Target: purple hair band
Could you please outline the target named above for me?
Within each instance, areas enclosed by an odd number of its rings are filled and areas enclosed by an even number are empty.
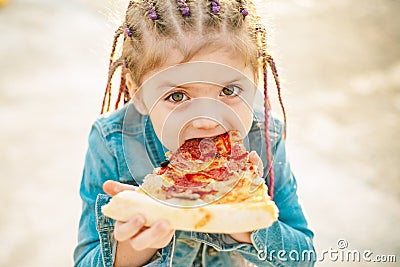
[[[220,5],[218,0],[215,0],[211,2],[211,13],[215,14],[213,15],[219,14],[220,10]]]
[[[132,31],[127,24],[125,27],[125,31],[128,36],[131,37],[133,36],[133,32]]]
[[[128,65],[126,60],[124,58],[122,62],[124,67],[127,68],[128,68]]]
[[[144,0],[145,5],[150,18],[150,19],[155,20],[159,19],[158,18],[158,17],[155,10],[154,5],[154,3],[150,0]]]
[[[243,16],[245,18],[249,13],[245,6],[245,1],[241,0],[238,0],[240,7],[240,12]]]
[[[179,8],[182,15],[183,16],[189,16],[190,14],[189,8],[186,2],[184,1],[186,0],[178,0],[178,4],[177,2]]]
[[[264,53],[261,47],[258,51],[258,58],[260,58],[264,56]]]

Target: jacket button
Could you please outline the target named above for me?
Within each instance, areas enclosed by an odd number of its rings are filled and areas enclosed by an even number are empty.
[[[212,257],[217,255],[218,253],[218,252],[215,248],[211,247],[210,246],[207,250],[208,255]]]

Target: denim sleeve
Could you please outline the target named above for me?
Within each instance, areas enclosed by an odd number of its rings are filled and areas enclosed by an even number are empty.
[[[206,234],[208,235],[197,234],[197,239],[206,241],[221,251],[237,251],[247,260],[259,266],[313,266],[315,261],[315,252],[312,240],[313,238],[313,233],[309,228],[297,195],[297,186],[295,177],[290,169],[290,165],[286,158],[285,143],[281,133],[274,152],[274,158],[273,165],[275,180],[275,187],[274,200],[279,210],[279,218],[272,226],[255,231],[251,235],[252,244],[239,243],[229,236],[225,234],[220,235]]]
[[[113,222],[101,214],[100,208],[107,200],[103,194],[102,185],[107,180],[117,180],[119,176],[115,158],[111,150],[107,147],[107,143],[100,131],[100,127],[96,122],[92,128],[89,138],[89,146],[86,156],[82,179],[80,187],[80,194],[82,201],[82,211],[79,225],[78,244],[74,252],[74,266],[83,266],[87,267],[92,266],[112,266],[112,238]]]

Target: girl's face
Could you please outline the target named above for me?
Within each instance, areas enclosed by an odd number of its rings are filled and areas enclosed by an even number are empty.
[[[134,92],[133,101],[139,112],[149,115],[157,136],[167,149],[174,151],[186,140],[196,138],[212,137],[233,130],[239,130],[244,138],[251,128],[253,117],[253,112],[252,108],[256,89],[254,82],[254,73],[249,66],[245,66],[242,58],[231,51],[219,49],[198,54],[187,63],[179,64],[183,58],[178,51],[172,51],[166,63],[158,69],[146,74],[143,78],[144,83],[140,88],[136,88],[128,74],[127,79],[127,86]]]

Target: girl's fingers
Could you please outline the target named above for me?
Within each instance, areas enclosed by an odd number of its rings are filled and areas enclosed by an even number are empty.
[[[125,241],[131,238],[139,233],[143,227],[145,223],[145,219],[142,215],[138,215],[136,216],[135,216],[130,220],[126,222],[122,222],[118,221],[115,223],[114,232],[114,236],[117,241]]]
[[[164,234],[165,235],[159,236],[157,240],[154,240],[153,244],[150,246],[153,248],[162,248],[168,245],[171,240],[173,236],[175,231],[174,229],[171,229]]]
[[[143,250],[147,248],[160,248],[168,244],[164,239],[169,234],[171,234],[171,239],[172,237],[170,224],[164,220],[160,220],[154,224],[149,228],[140,233],[130,240],[130,243],[133,249],[139,251]],[[160,243],[166,243],[165,245]]]
[[[124,191],[125,190],[137,190],[137,187],[130,185],[125,184],[111,180],[107,180],[103,185],[103,188],[104,192],[111,196],[113,196],[120,192]]]
[[[261,159],[258,155],[256,151],[251,151],[249,154],[249,161],[254,164],[257,165],[258,165],[258,164],[261,160]]]
[[[262,178],[263,174],[263,164],[261,159],[257,153],[256,151],[251,151],[249,154],[249,161],[254,164],[257,165],[258,171],[258,173]]]
[[[161,237],[160,238],[158,242],[157,243],[157,244],[159,247],[160,248],[167,246],[171,240],[174,234],[175,230],[173,229],[171,229],[165,236]]]

